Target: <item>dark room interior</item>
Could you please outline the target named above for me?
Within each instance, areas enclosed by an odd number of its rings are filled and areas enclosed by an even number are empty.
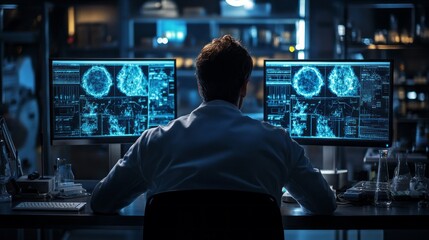
[[[281,209],[285,239],[387,239],[428,239],[429,199],[429,84],[429,2],[421,0],[326,0],[228,0],[206,1],[180,0],[21,0],[1,0],[0,7],[0,75],[2,161],[0,165],[0,239],[143,239],[144,205],[133,203],[115,215],[100,215],[92,212],[88,201],[95,186],[127,152],[143,131],[190,113],[202,103],[196,77],[196,59],[203,47],[215,38],[230,35],[241,42],[250,53],[253,65],[241,111],[245,116],[286,129],[293,140],[302,145],[306,155],[315,168],[319,170],[336,195],[337,209],[332,215],[307,215],[284,188]],[[52,201],[56,196],[63,201],[81,201],[88,202],[80,212],[62,214],[12,210],[21,201]],[[379,208],[373,196],[377,193],[382,169],[387,173],[389,204],[388,208]],[[91,69],[93,75],[105,74],[106,80],[93,87],[97,90],[117,84],[116,94],[91,92]],[[73,187],[58,188],[57,175],[62,164],[67,165]],[[126,78],[121,75],[138,75],[145,80],[145,87],[120,85]],[[395,182],[407,177],[404,192],[395,190]],[[51,189],[42,192],[30,179],[34,178]],[[368,184],[377,182],[377,189],[365,191]],[[413,180],[424,187],[414,191]],[[146,203],[146,192],[136,200]],[[145,79],[163,79],[161,83],[149,82]],[[384,160],[382,150],[387,150],[388,154]],[[148,67],[134,68],[136,63]],[[305,77],[311,78],[312,82],[304,82]]]

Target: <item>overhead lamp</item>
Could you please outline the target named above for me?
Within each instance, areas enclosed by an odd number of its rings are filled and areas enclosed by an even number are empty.
[[[227,4],[229,4],[231,6],[236,7],[253,8],[254,6],[254,0],[225,0]]]

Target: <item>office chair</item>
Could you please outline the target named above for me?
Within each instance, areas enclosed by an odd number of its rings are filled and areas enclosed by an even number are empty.
[[[206,240],[217,239],[255,239],[284,240],[282,220],[280,210],[274,198],[268,194],[251,192],[228,190],[182,190],[180,191],[172,191],[159,193],[152,196],[147,200],[145,212],[143,235],[144,240],[163,239],[202,239]]]

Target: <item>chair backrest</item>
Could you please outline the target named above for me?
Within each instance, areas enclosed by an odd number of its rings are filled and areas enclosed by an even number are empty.
[[[228,190],[183,190],[181,191],[172,191],[155,194],[148,199],[146,205],[143,234],[144,240],[161,239],[263,239],[284,240],[282,220],[280,210],[274,198],[268,194],[251,192]]]

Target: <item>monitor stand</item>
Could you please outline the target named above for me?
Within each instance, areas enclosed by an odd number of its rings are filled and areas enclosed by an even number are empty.
[[[347,169],[340,169],[342,170],[337,169],[336,165],[338,157],[338,147],[334,146],[323,146],[323,168],[321,172],[323,176],[331,187],[335,189],[340,189],[347,185],[347,176],[348,172]]]
[[[109,144],[109,170],[111,169],[122,156],[121,155],[121,144]]]

